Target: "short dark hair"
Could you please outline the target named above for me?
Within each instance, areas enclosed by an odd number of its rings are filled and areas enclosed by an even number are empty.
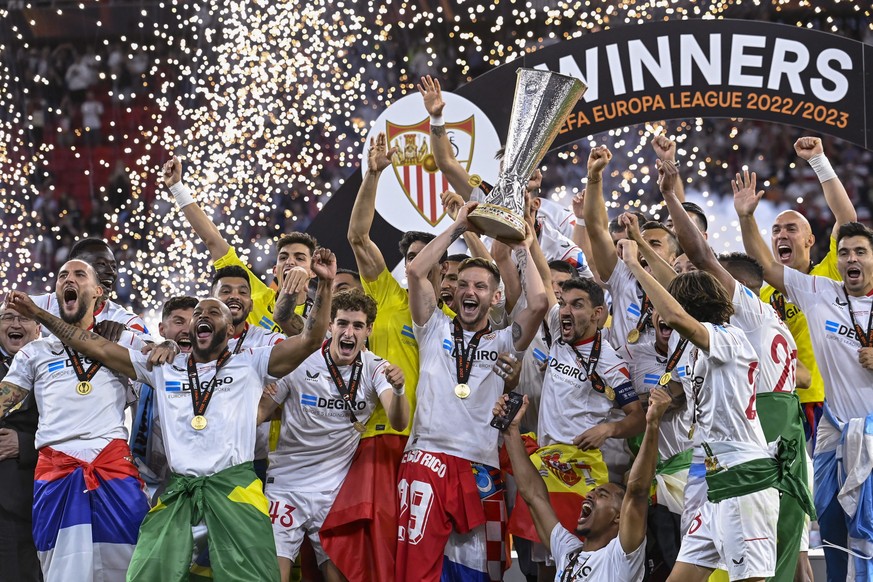
[[[668,243],[675,256],[679,256],[683,252],[675,233],[668,229],[663,223],[652,220],[644,223],[640,228],[641,233],[651,230],[661,230],[667,234]]]
[[[683,208],[689,215],[693,221],[697,222],[698,226],[703,232],[707,232],[708,226],[708,221],[705,212],[700,206],[693,202],[686,201],[681,204]]]
[[[111,252],[112,250],[104,239],[89,237],[77,241],[70,250],[68,254],[67,260],[71,260],[76,258],[88,249],[99,246],[105,248]]]
[[[605,297],[603,289],[592,279],[576,277],[563,282],[561,285],[562,292],[566,292],[572,290],[579,290],[587,293],[592,304],[595,307],[601,306],[605,307]]]
[[[449,255],[441,262],[456,262],[460,263],[469,258],[469,255],[457,253],[459,254],[455,254]]]
[[[560,259],[556,259],[548,262],[549,269],[555,271],[567,274],[571,276],[571,278],[575,277],[579,277],[578,272],[575,267],[568,262]]]
[[[314,255],[317,245],[317,240],[312,236],[306,233],[300,232],[293,232],[279,238],[276,244],[276,250],[278,254],[285,246],[293,244],[301,244],[307,247],[310,251],[310,255]]]
[[[858,236],[866,238],[873,249],[873,230],[858,222],[848,222],[839,226],[836,240],[838,245],[843,238]]]
[[[342,268],[338,268],[336,273],[337,275],[344,274],[351,275],[356,281],[361,282],[361,278],[359,272],[352,269]]]
[[[331,321],[335,320],[338,310],[362,311],[366,316],[367,325],[372,325],[377,315],[377,305],[374,299],[357,289],[348,289],[334,295],[331,305]]]
[[[480,257],[468,257],[460,263],[458,270],[459,275],[465,270],[472,268],[482,268],[490,272],[495,280],[496,286],[499,286],[501,279],[499,268],[497,266],[493,261]]]
[[[174,296],[164,302],[162,309],[162,320],[170,316],[173,311],[183,309],[194,309],[198,303],[198,299],[191,296]]]
[[[757,261],[747,254],[742,252],[731,252],[718,254],[718,259],[723,266],[732,274],[737,273],[745,284],[749,287],[755,289],[760,289],[764,281],[764,273],[763,268]]]
[[[405,261],[408,251],[412,244],[416,242],[421,242],[427,245],[437,237],[433,234],[421,231],[408,231],[404,233],[399,242],[399,247],[403,260]],[[445,252],[440,259],[440,263],[444,262],[448,256]]]
[[[690,316],[701,322],[707,322],[719,325],[727,323],[734,312],[732,301],[726,290],[714,276],[704,271],[696,271],[678,275],[673,279],[668,288],[670,293]]]
[[[609,221],[608,226],[608,230],[610,234],[618,232],[622,232],[626,230],[624,226],[619,223],[619,217],[616,217]],[[638,224],[643,225],[650,221],[645,215],[645,214],[639,211],[630,211],[630,213],[636,216],[638,220]]]
[[[231,265],[217,269],[212,279],[211,285],[213,290],[222,278],[240,278],[245,280],[251,289],[251,281],[248,272],[243,267],[236,265]]]

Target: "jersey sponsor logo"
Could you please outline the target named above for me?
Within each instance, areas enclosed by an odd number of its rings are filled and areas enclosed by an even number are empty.
[[[191,388],[190,382],[186,380],[182,381],[168,381],[165,382],[165,392],[181,393],[186,392],[190,392]],[[214,390],[219,391],[225,391],[229,390],[229,385],[234,382],[234,377],[224,377],[215,380],[215,386]],[[201,386],[205,386],[205,382],[201,382]]]
[[[560,362],[555,358],[549,358],[549,368],[553,370],[557,373],[562,374],[570,378],[586,380],[587,378],[583,375],[580,379],[580,374],[584,374],[584,371],[577,367],[572,365]]]
[[[301,404],[305,406],[333,410],[353,410],[360,411],[366,409],[366,402],[362,400],[354,403],[353,405],[340,398],[336,399],[320,397],[310,394],[302,393],[300,399]]]
[[[836,339],[840,341],[845,341],[841,338],[846,338],[846,340],[850,340],[853,342],[860,341],[855,330],[847,325],[837,322],[829,320],[825,320],[825,331],[830,334],[829,339]],[[846,341],[844,342],[848,344],[850,342]],[[838,336],[840,337],[834,337],[834,335]]]
[[[644,385],[658,385],[659,383],[660,375],[656,374],[645,374],[644,379]]]
[[[472,355],[473,362],[482,361],[497,361],[499,353],[495,350],[487,350],[484,349],[480,350],[476,350]],[[454,342],[448,339],[444,339],[442,348],[453,358],[457,357],[457,351],[454,346]],[[487,339],[486,335],[483,339]]]
[[[68,358],[61,358],[63,359],[52,360],[47,363],[47,373],[54,373],[68,368],[72,368],[72,361]],[[80,356],[85,367],[88,368],[94,361],[84,356]]]
[[[408,325],[403,325],[400,332],[401,334],[402,335],[410,339],[415,340],[415,336],[412,327]]]
[[[541,363],[545,362],[549,359],[549,355],[540,350],[534,347],[533,351],[533,355],[536,360]]]
[[[179,381],[167,381],[165,384],[165,391],[170,392],[180,392],[184,390],[189,390],[188,382],[184,384],[186,385],[183,388],[183,383]]]
[[[635,318],[640,316],[641,314],[641,310],[639,305],[635,303],[631,303],[627,308],[627,312]]]
[[[305,372],[306,377],[306,381],[310,381],[311,382],[315,381],[319,378],[320,374],[319,372],[313,373],[315,374],[311,373],[308,369]]]
[[[275,323],[270,318],[265,315],[260,320],[258,324],[261,327],[269,331],[274,331]]]

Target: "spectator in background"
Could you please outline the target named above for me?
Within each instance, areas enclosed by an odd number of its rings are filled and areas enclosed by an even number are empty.
[[[76,105],[80,104],[85,100],[86,92],[96,81],[96,73],[89,64],[85,56],[78,56],[66,71],[65,78],[71,101]]]
[[[102,127],[101,117],[104,113],[104,109],[102,103],[96,99],[94,92],[89,90],[86,99],[81,106],[83,137],[85,145],[90,146],[99,146],[102,142],[101,125]]]

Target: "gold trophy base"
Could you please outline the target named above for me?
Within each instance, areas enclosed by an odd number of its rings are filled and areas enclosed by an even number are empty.
[[[525,223],[522,217],[499,205],[487,203],[480,203],[468,217],[471,224],[481,232],[491,237],[508,241],[522,241],[525,237]]]

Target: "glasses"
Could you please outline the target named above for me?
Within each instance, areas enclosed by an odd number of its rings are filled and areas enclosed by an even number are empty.
[[[13,323],[14,320],[21,324],[31,323],[33,320],[24,316],[15,314],[4,314],[0,316],[0,323],[8,325]]]

